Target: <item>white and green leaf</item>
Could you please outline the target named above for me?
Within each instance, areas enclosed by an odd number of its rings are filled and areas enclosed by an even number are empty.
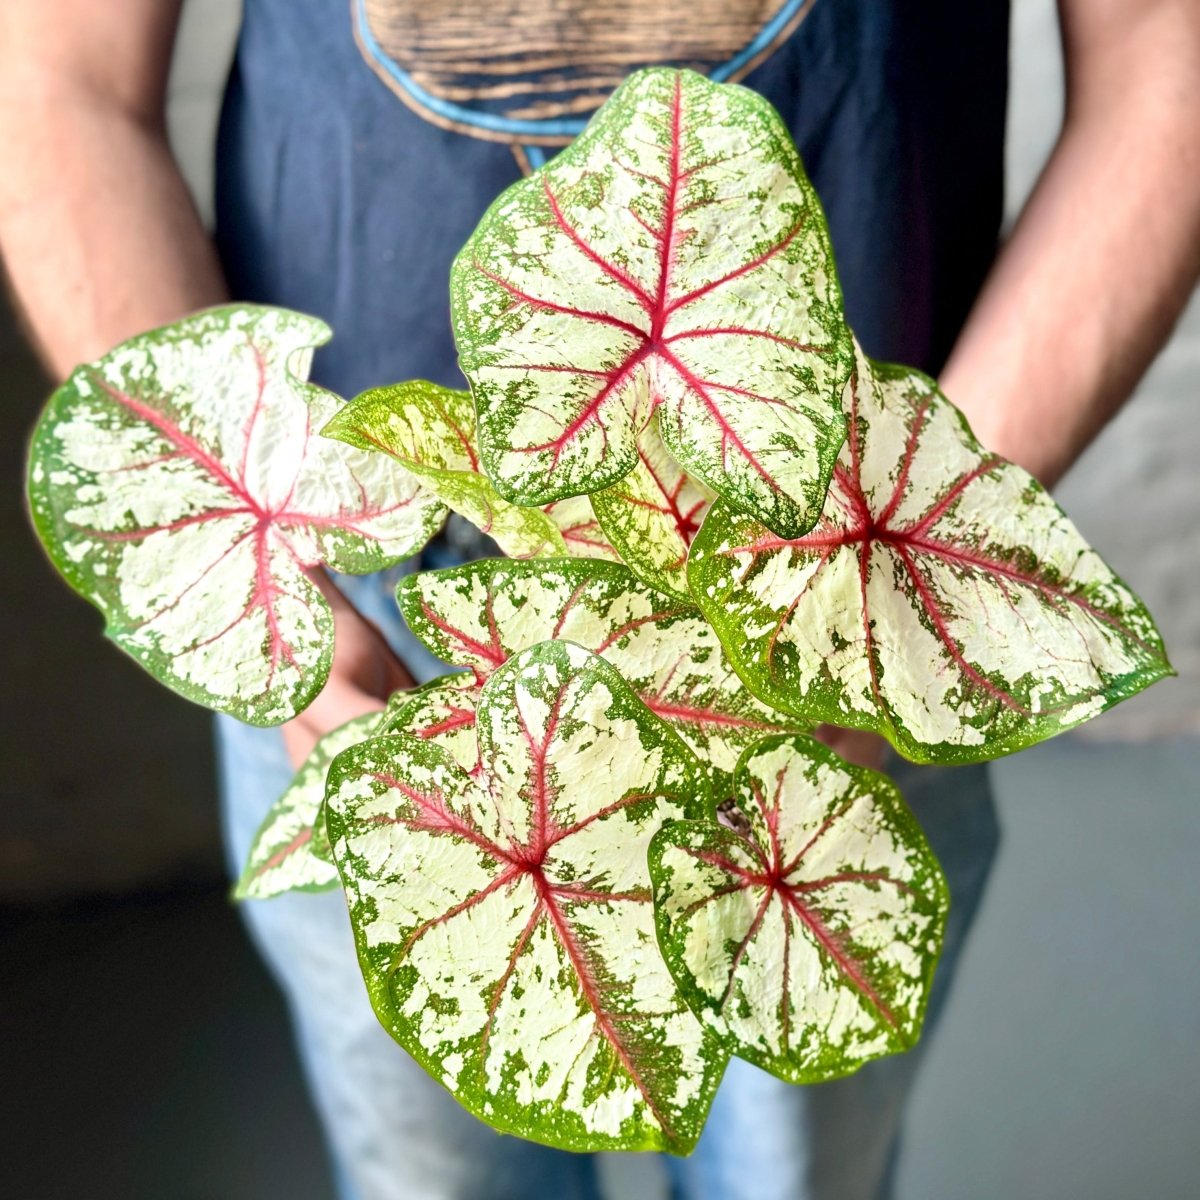
[[[635,575],[646,584],[691,602],[686,575],[687,552],[713,497],[706,488],[690,479],[666,449],[653,422],[639,436],[639,463],[619,483],[590,495],[591,505],[606,536]]]
[[[333,650],[332,613],[306,569],[322,564],[343,572],[367,574],[416,553],[438,527],[446,511],[384,457],[355,451],[314,435],[340,405],[335,396],[305,382],[313,347],[328,340],[329,329],[317,319],[274,308],[230,307],[210,310],[129,341],[93,364],[82,366],[53,394],[34,433],[29,464],[29,497],[36,529],[53,562],[71,585],[105,615],[107,635],[161,681],[188,698],[257,725],[279,724],[304,709],[325,683]]]
[[[475,411],[469,393],[421,381],[413,381],[370,390],[347,402],[321,432],[363,450],[383,451],[417,476],[429,492],[492,538],[506,555],[517,558],[566,553],[566,546],[554,520],[541,509],[514,505],[503,499],[480,468],[475,443]]]
[[[618,563],[621,557],[608,539],[586,496],[577,496],[549,503],[542,510],[553,520],[562,536],[568,554],[574,557],[607,559]]]
[[[685,1154],[697,1140],[725,1063],[725,1054],[681,999],[657,947],[646,855],[649,840],[665,820],[713,815],[702,770],[682,741],[641,703],[612,666],[576,647],[559,642],[533,646],[496,671],[483,688],[478,711],[480,770],[474,778],[440,748],[412,737],[389,736],[365,742],[337,758],[330,773],[326,820],[347,894],[361,964],[373,1005],[385,1029],[470,1111],[497,1129],[570,1150],[663,1149]]]
[[[875,365],[861,356],[847,399],[850,431],[821,520],[810,534],[788,541],[723,502],[713,505],[688,560],[691,590],[747,687],[772,706],[819,721],[882,732],[904,756],[919,762],[978,762],[1025,747],[1081,723],[1172,672],[1159,635],[1146,608],[1090,547],[1045,490],[1028,473],[983,449],[960,414],[925,376],[909,368]]]
[[[894,785],[878,773],[850,766],[812,738],[766,738],[746,753],[736,772],[737,804],[745,835],[715,822],[671,822],[654,837],[649,851],[660,946],[685,998],[732,1052],[792,1083],[813,1083],[848,1074],[874,1058],[908,1049],[918,1040],[948,908],[948,890],[937,861]]]
[[[505,554],[516,559],[567,554],[586,557],[616,558],[586,500],[575,498],[538,508],[512,504],[500,496],[480,466],[476,444],[476,419],[471,394],[422,381],[413,381],[367,391],[347,403],[321,432],[360,449],[383,452],[419,477],[426,490],[493,539]]]
[[[319,740],[283,795],[272,805],[253,840],[247,862],[233,893],[236,900],[269,898],[291,891],[322,891],[337,887],[339,880],[325,828],[322,811],[328,768],[337,754],[375,734],[382,714],[372,712],[348,721]]]
[[[825,220],[784,122],[762,97],[737,85],[715,84],[690,71],[654,69],[633,74],[597,113],[584,132],[549,164],[501,194],[456,259],[451,280],[453,322],[460,360],[476,399],[483,464],[502,495],[518,503],[537,504],[612,487],[638,464],[638,437],[654,416],[671,453],[691,475],[786,536],[807,532],[819,515],[846,425],[838,401],[853,360]]]
[[[478,752],[475,726],[477,705],[481,687],[474,674],[465,672],[440,677],[412,692],[396,693],[377,727],[377,734],[405,734],[436,745],[447,752],[469,773],[478,769]]]
[[[581,645],[610,661],[652,711],[666,720],[711,769],[715,791],[727,794],[730,775],[743,748],[766,734],[807,729],[806,723],[777,713],[754,697],[741,683],[724,656],[714,631],[694,607],[642,584],[623,565],[595,560],[549,559],[517,563],[492,559],[445,570],[404,577],[397,591],[398,603],[409,627],[434,654],[450,664],[470,668],[479,686],[514,654],[543,640],[564,639]]]

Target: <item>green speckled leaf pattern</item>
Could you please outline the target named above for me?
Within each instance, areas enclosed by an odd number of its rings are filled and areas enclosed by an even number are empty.
[[[686,574],[687,553],[712,499],[707,489],[690,479],[666,449],[653,422],[639,436],[639,463],[618,484],[591,494],[591,504],[607,538],[636,576],[647,584],[691,603]]]
[[[475,440],[475,414],[470,394],[417,380],[364,392],[347,403],[321,432],[364,450],[376,450],[388,454],[420,478],[423,485],[442,502],[494,539],[504,553],[515,558],[566,553],[566,546],[554,520],[541,509],[516,506],[501,498],[479,466]]]
[[[984,450],[932,380],[906,367],[880,366],[860,357],[855,379],[846,391],[850,431],[821,520],[809,535],[788,541],[723,502],[714,505],[692,547],[688,572],[693,596],[720,636],[731,662],[752,692],[776,708],[833,724],[882,732],[904,756],[918,762],[971,762],[1007,754],[1075,726],[1172,672],[1153,621],[1137,597],[1100,559],[1045,490],[1021,469]]]
[[[70,584],[105,615],[107,635],[161,681],[188,698],[257,725],[279,724],[302,710],[325,684],[332,652],[333,628],[330,609],[304,569],[323,563],[341,572],[368,573],[401,561],[425,545],[446,511],[385,458],[341,447],[314,434],[339,407],[337,397],[305,383],[313,347],[328,340],[329,329],[317,319],[279,309],[230,307],[213,309],[129,341],[93,364],[80,367],[52,396],[34,433],[29,466],[29,493],[34,522],[49,555]]]
[[[378,728],[378,734],[405,734],[435,743],[450,754],[467,772],[475,772],[478,767],[478,752],[475,725],[477,704],[481,686],[474,673],[461,673],[437,678],[414,692],[398,693],[389,704]]]
[[[654,69],[632,74],[575,141],[543,168],[501,194],[455,261],[451,282],[454,337],[477,404],[483,464],[502,495],[521,504],[537,504],[611,487],[637,465],[640,431],[654,419],[671,454],[696,478],[787,537],[805,533],[818,518],[845,427],[839,398],[853,362],[824,216],[782,119],[759,95],[737,85],[715,84],[692,72]]]
[[[667,726],[647,710],[609,664],[577,647],[556,641],[526,650],[491,675],[479,701],[480,772],[473,778],[443,750],[413,737],[390,736],[368,741],[338,757],[331,770],[326,816],[371,1000],[385,1029],[469,1110],[499,1130],[570,1150],[663,1149],[686,1154],[698,1137],[727,1057],[681,999],[658,950],[646,857],[648,840],[665,820],[713,815],[703,775],[693,755]]]
[[[547,639],[564,639],[584,646],[611,662],[651,710],[669,722],[712,771],[713,787],[722,797],[727,793],[730,774],[743,748],[768,733],[808,728],[804,723],[772,711],[743,687],[722,653],[716,635],[694,607],[639,583],[623,565],[595,560],[547,559],[520,563],[491,560],[403,578],[396,594],[402,613],[413,632],[443,661],[470,668],[481,683],[514,653]]]
[[[382,715],[373,711],[345,723],[319,740],[283,795],[272,806],[254,838],[245,868],[234,890],[234,899],[266,899],[291,891],[324,891],[338,886],[339,879],[321,814],[328,768],[338,754],[375,733]]]
[[[869,1060],[912,1047],[919,1035],[948,907],[948,889],[936,860],[895,787],[881,774],[850,766],[810,737],[767,738],[747,752],[736,773],[737,801],[744,834],[714,822],[671,822],[654,837],[649,854],[660,942],[670,968],[689,1003],[732,1052],[792,1083],[813,1083],[851,1073]]]

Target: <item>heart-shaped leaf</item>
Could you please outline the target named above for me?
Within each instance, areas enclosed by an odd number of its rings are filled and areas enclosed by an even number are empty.
[[[961,415],[926,376],[907,368],[882,366],[860,358],[855,382],[848,390],[850,431],[820,523],[809,535],[788,541],[721,502],[714,506],[692,548],[688,576],[693,593],[748,688],[776,708],[846,727],[877,730],[914,762],[983,761],[1024,747],[1078,724],[1171,673],[1158,632],[1144,606],[1089,546],[1045,490],[1028,473],[981,448]]]
[[[694,757],[667,725],[648,712],[610,664],[561,641],[531,648],[494,673],[482,692],[478,720],[481,772],[473,779],[444,750],[410,737],[383,737],[353,748],[334,761],[326,815],[371,1000],[385,1029],[472,1112],[498,1129],[570,1150],[665,1149],[685,1153],[695,1144],[726,1058],[680,998],[657,948],[646,856],[648,841],[665,819],[712,814],[703,774]]]
[[[569,554],[583,556],[615,557],[587,503],[577,499],[539,508],[514,505],[501,497],[480,468],[476,446],[475,411],[470,394],[419,380],[366,391],[345,404],[321,433],[363,450],[384,452],[419,477],[425,489],[492,538],[506,555],[516,558]]]
[[[871,1059],[910,1048],[918,1038],[948,906],[948,889],[936,860],[894,786],[881,774],[849,766],[811,738],[767,738],[747,752],[736,772],[738,804],[746,836],[713,822],[671,822],[656,835],[649,850],[660,945],[685,998],[732,1052],[793,1083],[813,1083],[849,1073]]]
[[[653,422],[644,429],[639,439],[639,462],[619,483],[591,495],[591,504],[607,538],[636,576],[649,585],[692,602],[686,576],[687,552],[709,506],[711,494],[689,477],[667,451]]]
[[[495,202],[454,263],[451,285],[455,338],[478,408],[483,462],[501,494],[521,504],[539,504],[612,486],[638,464],[637,438],[657,406],[663,440],[689,473],[787,537],[806,532],[818,517],[845,428],[839,398],[853,361],[824,217],[784,123],[761,96],[735,85],[714,84],[692,72],[658,69],[635,73],[603,106],[577,140],[531,177],[514,184]]]
[[[776,713],[751,695],[728,665],[715,634],[696,609],[641,584],[622,565],[591,560],[548,559],[518,563],[492,559],[454,568],[404,577],[397,591],[398,603],[409,627],[437,656],[450,663],[470,668],[480,684],[513,654],[544,640],[561,639],[580,644],[611,662],[653,712],[667,720],[713,772],[713,788],[723,796],[741,749],[768,733],[804,728],[804,723]]]
[[[382,456],[353,451],[313,435],[339,406],[336,397],[304,382],[313,347],[328,340],[329,329],[317,319],[274,308],[232,307],[211,310],[129,341],[96,363],[78,368],[50,400],[33,437],[28,491],[36,529],[53,561],[71,585],[105,614],[108,635],[163,683],[193,700],[258,725],[278,724],[304,708],[324,684],[331,660],[333,629],[331,611],[305,569],[321,563],[350,574],[375,571],[410,556],[434,533],[446,511]]]
[[[323,891],[340,884],[323,820],[322,809],[329,766],[339,753],[373,735],[380,723],[382,714],[371,712],[347,722],[320,739],[282,796],[274,803],[254,837],[247,863],[234,890],[234,899],[266,899],[291,891]]]

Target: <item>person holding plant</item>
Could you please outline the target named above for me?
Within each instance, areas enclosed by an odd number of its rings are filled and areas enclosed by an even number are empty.
[[[456,378],[444,299],[449,262],[494,194],[569,138],[609,85],[597,47],[629,44],[610,5],[578,6],[576,22],[593,21],[581,52],[568,21],[552,26],[551,74],[504,75],[504,53],[524,47],[540,6],[516,6],[480,39],[458,20],[420,22],[403,4],[354,7],[352,26],[321,4],[249,3],[221,130],[217,250],[203,234],[166,147],[161,123],[166,64],[179,6],[139,3],[119,27],[84,4],[59,5],[53,26],[34,3],[12,3],[0,19],[8,171],[0,188],[0,243],[19,298],[52,368],[60,373],[136,331],[235,295],[319,312],[340,331],[316,377],[345,395],[396,377]],[[1053,484],[1130,391],[1179,314],[1200,268],[1200,17],[1186,0],[1062,2],[1069,100],[1062,138],[1016,230],[993,265],[1000,201],[1006,5],[940,6],[906,22],[888,5],[781,4],[764,20],[735,3],[698,44],[675,47],[671,6],[623,68],[682,59],[764,92],[788,120],[828,212],[850,319],[870,355],[935,369],[986,445]],[[291,997],[305,1058],[348,1196],[595,1194],[593,1162],[498,1138],[466,1117],[384,1038],[363,1000],[339,898],[295,896],[256,910],[250,921]],[[751,1070],[731,1071],[695,1158],[671,1168],[682,1197],[882,1195],[915,1057],[910,1054],[817,1089],[785,1089]],[[338,651],[328,686],[283,735],[295,763],[321,735],[434,669],[388,610],[389,580],[350,585],[357,609],[325,580],[338,628]],[[956,901],[935,1011],[981,889],[996,836],[984,770],[914,770],[900,779],[947,869]],[[290,775],[278,734],[222,726],[227,819],[238,863],[263,811]],[[1120,186],[1111,183],[1114,146],[1124,167]],[[770,1182],[753,1165],[764,1160],[775,1167]]]

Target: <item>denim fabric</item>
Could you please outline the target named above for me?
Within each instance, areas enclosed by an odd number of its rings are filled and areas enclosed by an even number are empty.
[[[330,1142],[343,1200],[599,1200],[594,1160],[495,1134],[468,1114],[388,1037],[371,1010],[357,964],[344,899],[334,891],[321,894],[293,894],[242,906],[249,929],[287,996],[307,1077]],[[742,1061],[731,1061],[700,1145],[688,1160],[667,1159],[675,1200],[878,1200],[887,1196],[903,1105],[920,1058],[918,1050],[874,1063],[847,1079],[815,1087],[788,1086]],[[931,1000],[927,1034],[943,1005],[964,939],[978,905],[998,840],[995,814],[984,768],[918,768],[893,758],[889,765],[948,874],[953,899],[946,941]],[[229,868],[236,873],[269,806],[292,775],[278,731],[252,728],[219,716],[217,728]],[[382,619],[382,611],[370,614],[399,641],[398,622]],[[378,587],[352,587],[360,604]]]

